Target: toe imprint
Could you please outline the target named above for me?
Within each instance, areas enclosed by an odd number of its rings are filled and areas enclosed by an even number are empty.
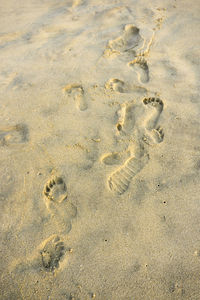
[[[44,188],[44,194],[49,200],[60,203],[64,200],[67,199],[67,190],[66,185],[64,181],[61,177],[55,177],[48,181]]]
[[[143,99],[143,103],[146,105],[150,105],[155,108],[162,111],[163,109],[163,105],[164,107],[163,101],[159,98],[151,97],[149,98],[145,98]]]

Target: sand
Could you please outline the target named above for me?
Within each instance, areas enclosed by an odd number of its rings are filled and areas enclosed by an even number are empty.
[[[200,6],[197,0],[167,0],[163,1],[131,0],[30,0],[26,1],[2,0],[0,4],[0,57],[1,61],[0,80],[0,195],[1,241],[0,245],[1,259],[0,299],[5,300],[29,299],[34,300],[90,300],[141,300],[200,299],[200,212],[199,189],[200,159],[200,108],[199,104],[200,56],[199,46],[200,42]]]

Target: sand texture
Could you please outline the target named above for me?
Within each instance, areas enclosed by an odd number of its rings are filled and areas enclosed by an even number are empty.
[[[195,0],[31,0],[1,0],[0,5],[0,219],[0,300],[138,300],[200,300],[200,184],[200,2]]]

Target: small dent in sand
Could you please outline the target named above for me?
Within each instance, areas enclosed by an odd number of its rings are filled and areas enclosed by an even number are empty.
[[[75,101],[77,108],[81,111],[83,111],[87,109],[88,107],[85,95],[85,93],[84,89],[82,85],[78,83],[67,84],[63,89],[63,93],[66,94],[70,95]]]

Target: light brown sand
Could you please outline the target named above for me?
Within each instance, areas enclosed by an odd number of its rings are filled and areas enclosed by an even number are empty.
[[[0,181],[1,259],[0,299],[5,300],[31,299],[36,300],[96,299],[101,300],[141,300],[200,299],[200,211],[199,188],[200,156],[200,108],[199,104],[200,56],[200,5],[198,0],[157,0],[153,1],[141,0],[26,0],[1,0],[0,5],[0,57],[1,61],[0,80]]]

